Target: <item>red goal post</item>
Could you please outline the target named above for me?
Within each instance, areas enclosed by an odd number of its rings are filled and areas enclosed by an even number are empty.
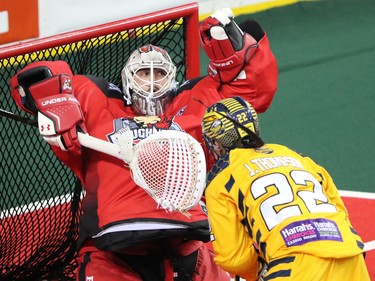
[[[131,38],[135,36],[144,35],[144,31],[139,34],[139,28],[145,28],[152,32],[161,33],[160,29],[170,21],[178,19],[183,20],[184,36],[184,61],[186,69],[184,72],[186,80],[199,76],[200,72],[199,63],[200,58],[199,43],[199,22],[198,3],[192,3],[176,7],[147,14],[137,16],[126,19],[82,29],[53,36],[18,43],[3,47],[0,46],[0,60],[4,60],[9,64],[9,59],[40,52],[42,50],[52,49],[57,47],[74,44],[82,41],[86,41],[90,39],[94,40],[101,37],[106,37],[111,34],[126,32],[123,39],[127,37]],[[148,42],[145,40],[141,40],[144,44],[151,43],[165,48],[170,53],[172,61],[177,54],[173,50],[174,46],[162,46],[168,44],[157,42]],[[29,62],[44,59],[48,59],[49,55],[44,55],[36,59],[30,58]],[[167,26],[176,27],[182,23],[172,22]],[[158,28],[154,25],[161,24]],[[0,68],[6,65],[0,64]]]
[[[26,120],[31,117],[18,109],[10,96],[9,79],[28,63],[41,60],[65,60],[70,64],[75,74],[89,74],[102,77],[119,86],[121,82],[121,71],[130,53],[137,48],[149,43],[162,47],[169,53],[177,68],[177,81],[181,82],[200,75],[199,19],[197,2],[176,7],[48,37],[16,43],[0,47],[0,116],[1,122],[0,153],[1,157],[0,166],[1,189],[0,200],[0,280],[74,280],[75,258],[75,242],[77,238],[82,187],[71,172],[58,160],[39,136],[36,128],[8,117],[13,113]]]

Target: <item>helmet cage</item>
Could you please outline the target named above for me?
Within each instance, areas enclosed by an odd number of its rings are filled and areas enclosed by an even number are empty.
[[[209,107],[204,115],[202,123],[202,132],[203,138],[208,148],[213,155],[218,155],[220,150],[224,149],[227,151],[239,147],[244,147],[242,141],[245,138],[252,138],[260,141],[258,118],[256,113],[252,106],[241,98],[237,97],[231,98],[225,99]]]
[[[144,115],[156,115],[164,113],[165,106],[169,103],[171,99],[169,94],[171,90],[176,89],[175,75],[176,77],[176,68],[171,59],[166,51],[158,47],[150,45],[146,45],[133,52],[123,70],[122,75],[123,90],[126,100],[131,103],[136,113]],[[139,76],[139,71],[145,69],[150,70],[149,78],[145,79]],[[159,79],[155,80],[155,73],[158,69],[162,70],[165,76]]]

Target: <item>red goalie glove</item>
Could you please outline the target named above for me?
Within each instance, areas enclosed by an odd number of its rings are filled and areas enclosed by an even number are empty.
[[[47,79],[30,87],[30,92],[35,99],[35,103],[38,109],[38,122],[39,132],[48,143],[58,146],[63,150],[79,150],[81,146],[78,139],[77,132],[77,128],[85,132],[84,117],[79,102],[71,92],[72,90],[71,77],[64,75],[59,75]],[[51,94],[47,96],[43,93],[48,93]],[[42,98],[37,97],[42,96]]]
[[[55,76],[59,75],[63,75],[74,76],[68,64],[64,61],[38,61],[30,63],[26,66],[20,71],[10,79],[11,91],[11,95],[13,99],[19,108],[33,115],[37,115],[38,109],[35,104],[35,99],[39,98],[53,94],[53,92],[49,93],[46,93],[43,88],[38,88],[42,91],[39,93],[34,90],[35,97],[30,93],[29,88],[33,85],[45,79]],[[59,84],[55,84],[54,88],[51,89],[45,88],[45,90],[50,90],[55,91],[56,94],[61,92],[57,92]]]
[[[20,108],[34,115],[38,114],[38,120],[39,132],[48,143],[52,145],[58,146],[63,150],[75,151],[79,153],[81,146],[78,140],[77,129],[86,132],[83,114],[79,102],[72,93],[72,73],[66,62],[60,61],[43,61],[31,63],[27,66],[11,79],[12,93],[12,97]]]
[[[217,10],[213,15],[212,15],[204,20],[200,26],[201,42],[203,48],[210,60],[208,68],[208,74],[216,81],[223,83],[227,83],[235,79],[243,68],[245,64],[249,62],[256,50],[258,45],[256,40],[250,35],[243,32],[233,20],[234,16],[230,9]]]

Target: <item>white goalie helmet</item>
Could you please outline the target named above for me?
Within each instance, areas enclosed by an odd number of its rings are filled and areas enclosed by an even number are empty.
[[[133,109],[137,114],[144,115],[159,115],[164,114],[165,108],[172,100],[172,93],[176,86],[175,78],[176,74],[176,68],[167,52],[159,47],[149,44],[139,48],[132,53],[122,71],[122,83],[124,96],[127,102],[131,103]]]

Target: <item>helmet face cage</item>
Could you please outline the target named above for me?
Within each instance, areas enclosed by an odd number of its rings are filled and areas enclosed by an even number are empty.
[[[213,155],[220,155],[220,150],[224,149],[228,151],[237,147],[241,147],[241,140],[245,137],[252,137],[252,132],[259,138],[259,127],[257,114],[251,105],[240,97],[231,98],[225,99],[211,106],[207,109],[202,121],[202,130],[203,138],[208,148]],[[241,126],[252,131],[250,132],[246,132]]]
[[[128,60],[122,71],[122,76],[123,92],[128,103],[131,103],[133,108],[137,114],[146,115],[156,115],[163,114],[165,110],[165,106],[170,103],[171,99],[169,94],[172,89],[176,88],[175,75],[176,77],[176,68],[171,59],[166,51],[158,47],[151,45],[146,45],[134,51]],[[145,70],[148,74],[146,78],[139,75],[140,70]],[[163,73],[162,77],[155,75],[162,70]]]

